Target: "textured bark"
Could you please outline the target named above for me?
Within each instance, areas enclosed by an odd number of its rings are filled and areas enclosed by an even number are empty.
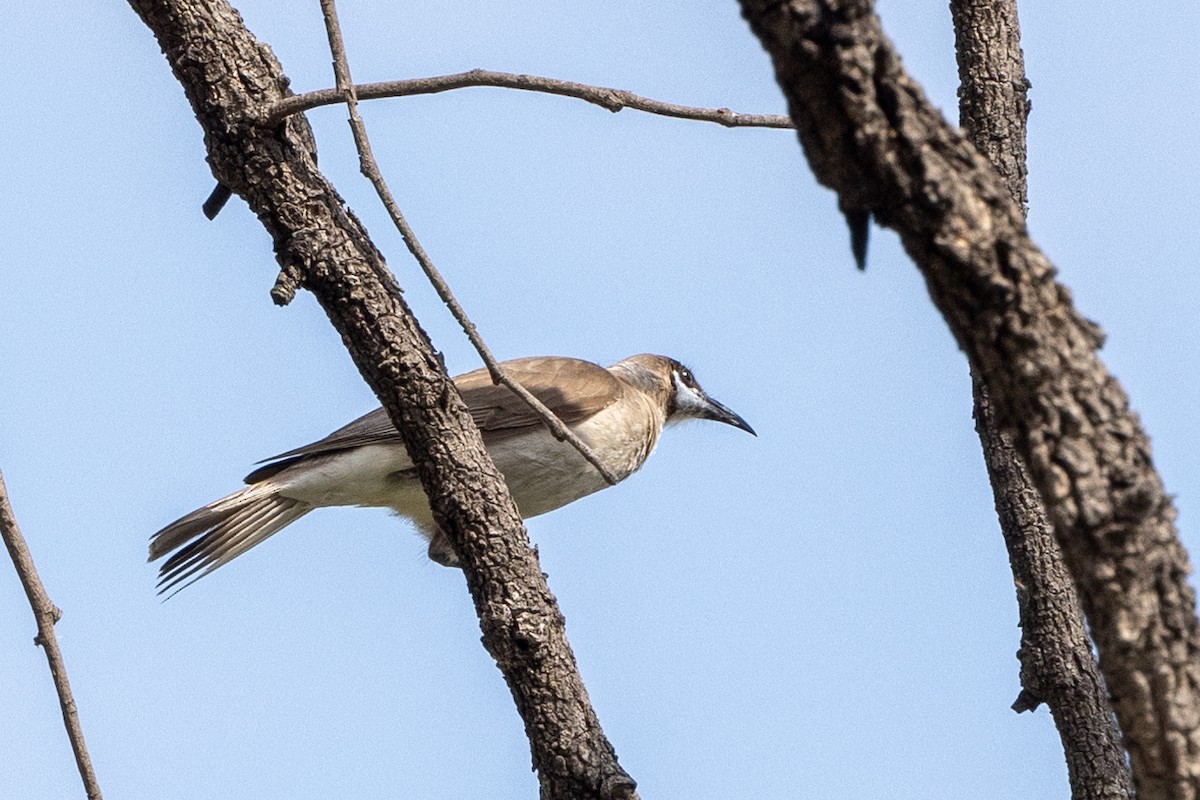
[[[1056,282],[1053,266],[1028,238],[1021,207],[982,155],[928,103],[919,86],[905,73],[868,0],[740,0],[744,15],[769,52],[808,160],[819,181],[838,192],[840,205],[867,210],[882,224],[895,229],[926,280],[932,298],[992,399],[1000,427],[1012,432],[1014,444],[1041,495],[1084,606],[1124,734],[1139,795],[1145,798],[1195,798],[1200,788],[1200,704],[1198,698],[1200,639],[1193,592],[1186,580],[1190,567],[1173,525],[1176,513],[1151,462],[1149,442],[1121,387],[1096,357],[1103,333],[1074,309],[1068,289]]]
[[[988,158],[1020,205],[1027,204],[1027,119],[1031,108],[1026,94],[1030,86],[1026,77],[1020,40],[1016,0],[951,0],[950,6],[956,34],[956,53],[960,80],[959,97],[960,123],[976,148]]]
[[[1023,689],[1013,707],[1017,712],[1035,709],[1043,701],[1049,706],[1061,738],[1074,800],[1117,800],[1132,797],[1131,779],[1105,686],[1090,648],[1074,586],[1063,560],[1040,498],[1007,435],[997,429],[991,405],[981,384],[975,381],[976,425],[981,438],[1000,523],[1014,577],[1022,634],[1019,654]]]
[[[1060,735],[1074,800],[1131,797],[1132,781],[1105,686],[1084,627],[1079,600],[1039,496],[1007,433],[998,428],[985,385],[972,375],[976,425],[1016,586],[1022,639],[1019,654],[1023,689],[1013,708],[1017,711],[1033,710],[1043,701],[1049,706]],[[1015,203],[1026,206],[1026,124],[1029,107],[1015,0],[951,0],[960,80],[960,124],[976,148],[986,156],[1003,179]]]
[[[484,644],[498,663],[524,720],[544,798],[602,798],[634,796],[634,783],[621,769],[591,707],[565,637],[563,619],[539,569],[516,510],[436,352],[402,300],[398,286],[368,236],[315,165],[311,136],[302,116],[264,128],[255,122],[288,93],[286,78],[270,50],[252,37],[233,8],[218,0],[131,0],[132,5],[156,36],[203,129],[212,170],[218,181],[245,199],[272,236],[278,260],[286,275],[314,293],[346,344],[356,365],[400,430],[431,501],[433,513],[459,553],[481,623]]]

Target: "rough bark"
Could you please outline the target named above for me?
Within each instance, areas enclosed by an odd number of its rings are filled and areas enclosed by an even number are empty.
[[[980,382],[974,382],[976,422],[995,499],[996,508],[1014,576],[1022,634],[1019,654],[1022,691],[1013,706],[1017,712],[1032,710],[1044,701],[1051,711],[1062,742],[1073,800],[1119,800],[1132,797],[1131,779],[1104,682],[1090,648],[1077,596],[1041,501],[1007,435],[997,429],[990,402]]]
[[[1074,800],[1131,797],[1132,781],[1105,686],[1084,627],[1079,600],[1039,496],[1007,433],[998,428],[985,385],[972,375],[976,423],[1017,590],[1019,618],[1022,634],[1020,650],[1022,692],[1012,707],[1017,711],[1033,710],[1044,701],[1050,709],[1060,735]],[[1003,179],[1014,201],[1024,208],[1027,197],[1026,174],[1027,88],[1015,0],[951,0],[960,80],[960,125],[976,148],[987,157]]]
[[[1069,291],[1055,280],[1054,267],[1027,236],[1021,207],[982,155],[932,107],[900,62],[868,0],[741,0],[742,12],[771,57],[809,163],[818,179],[838,193],[841,206],[867,210],[882,224],[894,229],[926,280],[932,298],[992,399],[1000,426],[1012,432],[1013,442],[1043,499],[1086,612],[1129,752],[1138,793],[1145,798],[1195,798],[1200,788],[1200,705],[1198,698],[1200,639],[1187,557],[1174,528],[1175,510],[1151,461],[1149,441],[1122,388],[1097,358],[1103,333],[1074,309]]]
[[[950,6],[956,34],[956,54],[960,79],[959,96],[960,123],[977,149],[986,156],[1022,208],[1027,204],[1027,121],[1030,109],[1027,93],[1030,86],[1025,73],[1016,0],[951,0]]]
[[[245,199],[271,235],[283,272],[315,295],[341,335],[357,367],[400,429],[430,499],[433,513],[459,553],[480,620],[484,643],[503,673],[526,725],[543,798],[605,798],[634,796],[634,783],[620,768],[587,697],[564,632],[563,619],[546,584],[515,507],[439,357],[403,301],[397,284],[360,224],[316,167],[311,137],[302,116],[267,127],[255,123],[288,93],[287,80],[273,54],[247,31],[238,13],[221,0],[130,0],[133,7],[156,36],[203,129],[210,165],[217,180]]]

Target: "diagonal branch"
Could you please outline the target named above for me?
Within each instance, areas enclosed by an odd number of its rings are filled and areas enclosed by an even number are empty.
[[[1013,443],[1040,493],[1085,609],[1124,736],[1139,797],[1192,799],[1200,794],[1200,636],[1188,560],[1174,526],[1176,511],[1152,463],[1149,440],[1124,391],[1096,355],[1104,336],[1075,309],[1068,289],[1055,281],[1055,268],[1029,238],[1021,208],[993,168],[954,126],[947,123],[904,69],[868,0],[740,0],[744,16],[770,55],[815,177],[838,193],[842,206],[864,210],[895,231],[925,278],[931,297],[994,402],[998,424],[1013,432]]]
[[[743,114],[724,108],[711,109],[686,106],[650,99],[627,91],[532,75],[477,69],[468,72],[432,77],[352,85],[357,100],[366,100],[432,94],[472,87],[492,87],[522,90],[577,98],[602,107],[615,113],[627,108],[663,116],[716,123],[728,127],[759,127],[789,129],[793,127],[791,119],[785,115]],[[288,116],[323,106],[346,102],[346,88],[340,84],[336,88],[320,90],[283,98],[265,111],[260,121],[265,126],[276,124]]]
[[[62,613],[51,601],[39,576],[14,514],[3,478],[0,473],[0,532],[31,606],[38,630],[34,642],[44,649],[58,697],[65,727],[88,800],[101,800],[102,795],[85,742],[76,704],[71,690],[64,659],[55,634],[55,626]]]
[[[544,403],[508,375],[497,362],[492,353],[426,252],[398,206],[378,167],[362,120],[357,109],[356,89],[352,82],[333,0],[321,0],[333,58],[337,85],[348,107],[350,128],[359,154],[361,172],[372,184],[409,250],[443,302],[449,309],[486,365],[494,383],[502,384],[511,390],[537,414],[555,438],[572,446],[596,469],[610,486],[618,482],[616,475],[602,462],[597,454],[559,419]]]
[[[479,617],[485,646],[505,676],[532,743],[534,760],[545,800],[634,797],[634,781],[621,769],[591,705],[565,635],[564,620],[540,570],[516,508],[439,356],[405,303],[398,285],[366,232],[316,166],[307,124],[300,115],[268,127],[257,122],[286,95],[288,81],[270,49],[254,38],[225,0],[131,0],[131,5],[155,35],[202,128],[214,178],[245,199],[273,239],[277,259],[289,279],[312,292],[343,339],[355,363],[400,432],[429,500],[434,519],[456,550]]]

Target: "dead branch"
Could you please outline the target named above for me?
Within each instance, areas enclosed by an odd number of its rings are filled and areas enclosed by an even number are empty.
[[[33,642],[44,649],[59,702],[64,724],[88,800],[102,800],[101,790],[86,746],[77,708],[70,685],[64,659],[56,637],[55,626],[63,614],[51,601],[40,578],[13,511],[2,474],[0,474],[0,532],[31,606],[38,631]]]
[[[646,98],[628,91],[538,76],[477,69],[466,72],[442,76],[352,85],[357,100],[366,100],[432,94],[472,87],[496,87],[552,94],[580,99],[616,113],[626,108],[663,116],[716,123],[728,127],[759,127],[789,129],[793,127],[791,119],[784,115],[747,114],[737,113],[725,108],[710,109],[685,106]],[[345,103],[345,89],[341,86],[287,97],[265,111],[260,121],[264,125],[274,125],[288,116],[323,106]]]

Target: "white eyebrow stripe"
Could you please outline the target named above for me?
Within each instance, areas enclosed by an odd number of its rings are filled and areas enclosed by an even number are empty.
[[[679,371],[675,369],[672,373],[672,381],[674,389],[674,403],[677,413],[681,413],[685,416],[690,416],[697,412],[709,409],[709,403],[702,390],[697,386],[689,386],[684,380]]]

